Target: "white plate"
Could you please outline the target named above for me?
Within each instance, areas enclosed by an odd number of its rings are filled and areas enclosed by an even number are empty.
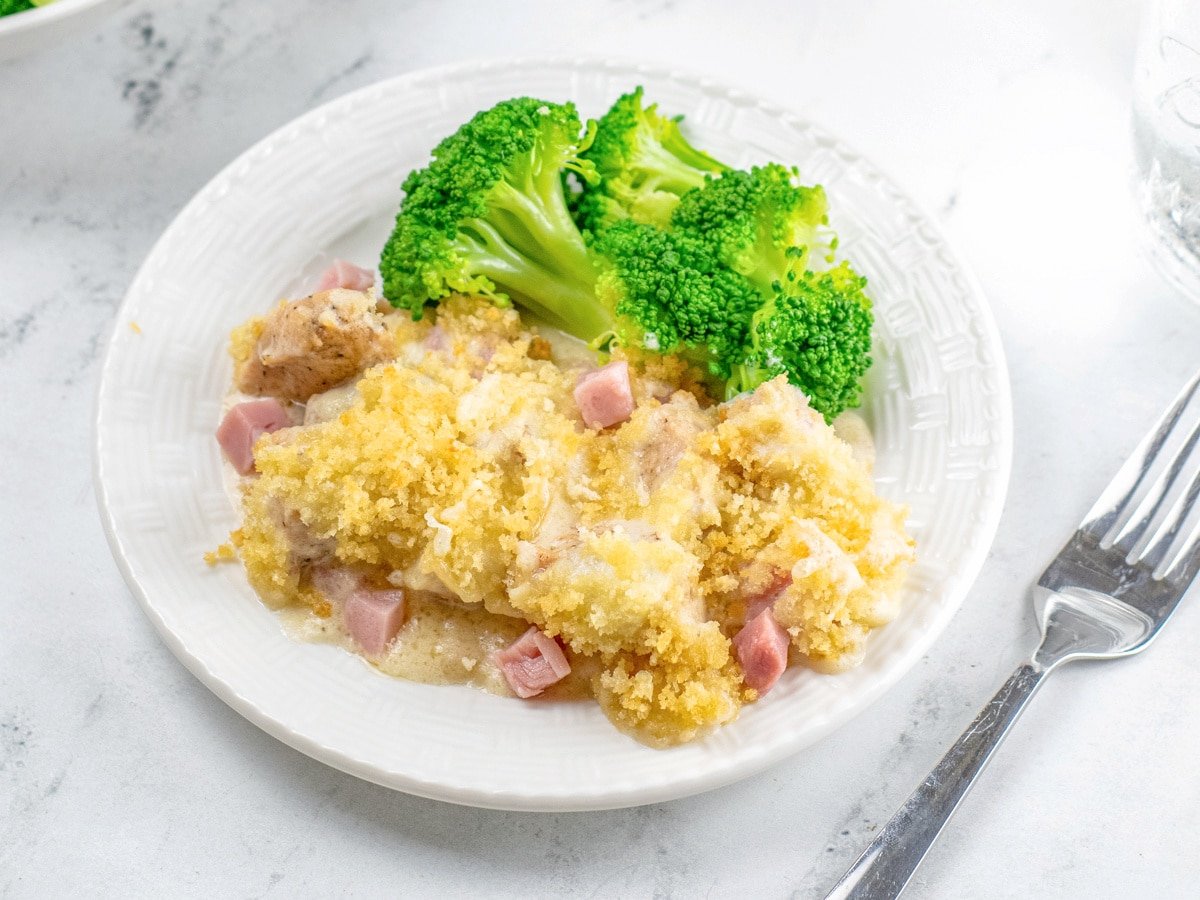
[[[300,751],[362,778],[415,794],[472,805],[537,810],[595,809],[660,801],[719,786],[762,769],[835,729],[883,693],[923,654],[953,615],[978,569],[994,534],[1007,482],[1011,443],[1010,397],[1001,346],[983,298],[933,226],[876,168],[817,127],[743,94],[663,70],[607,63],[525,61],[484,63],[415,73],[357,91],[295,120],[251,149],[207,185],[168,228],[144,264],[121,307],[104,366],[98,401],[96,484],[110,543],[127,581],[169,647],[200,680],[251,721]],[[200,560],[239,520],[222,487],[222,462],[213,434],[231,371],[225,348],[230,328],[283,296],[335,254],[372,266],[389,229],[406,172],[425,163],[432,145],[480,109],[517,94],[576,101],[584,115],[599,115],[616,96],[638,83],[666,111],[683,114],[699,145],[738,165],[771,158],[799,165],[805,178],[825,184],[846,255],[868,276],[877,306],[877,343],[865,410],[878,443],[877,483],[885,494],[908,503],[920,559],[907,584],[901,617],[872,638],[864,665],[837,677],[790,670],[769,697],[706,740],[671,750],[651,750],[618,733],[592,703],[525,704],[465,687],[424,686],[381,676],[360,659],[334,647],[293,643],[251,591],[239,566],[208,568]]]
[[[73,33],[95,26],[104,16],[112,14],[121,7],[127,4],[130,0],[58,0],[48,5],[0,18],[0,61],[15,59],[56,43]]]

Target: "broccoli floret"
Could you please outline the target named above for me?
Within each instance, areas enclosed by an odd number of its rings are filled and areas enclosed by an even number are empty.
[[[871,331],[873,320],[871,302],[863,291],[867,281],[844,262],[825,272],[792,273],[774,288],[772,297],[752,315],[747,351],[743,362],[735,368],[727,386],[727,396],[751,389],[782,373],[808,396],[812,406],[831,422],[841,411],[859,405],[861,378],[870,365]]]
[[[584,186],[575,203],[575,214],[581,228],[596,233],[626,217],[642,223],[665,226],[679,197],[688,190],[702,185],[708,176],[726,171],[728,166],[690,145],[680,130],[678,120],[658,114],[657,105],[643,106],[643,89],[639,87],[618,99],[598,123],[594,141],[581,155],[594,165],[600,180]]]
[[[413,172],[404,183],[405,198],[380,263],[385,297],[395,306],[409,309],[418,318],[425,304],[457,292],[485,295],[504,305],[512,298],[536,305],[551,323],[570,331],[598,333],[613,329],[613,323],[594,299],[595,270],[583,238],[569,214],[561,173],[572,170],[585,180],[595,179],[593,165],[579,158],[581,123],[573,104],[554,104],[531,98],[515,98],[479,113],[435,148],[430,166]]]
[[[799,185],[796,170],[771,163],[748,172],[730,171],[683,195],[671,218],[672,229],[694,237],[713,249],[718,258],[757,287],[765,302],[753,315],[745,357],[726,384],[727,396],[753,388],[769,378],[784,374],[809,397],[811,404],[830,420],[844,409],[858,405],[860,379],[870,363],[871,303],[863,291],[866,282],[846,262],[828,271],[837,241],[829,227],[824,189]]]
[[[723,263],[753,281],[767,295],[775,282],[785,279],[788,273],[827,268],[833,244],[833,233],[828,227],[827,202],[823,188],[798,185],[796,169],[772,163],[749,171],[730,171],[683,195],[671,216],[671,227],[696,237],[713,247]]]
[[[569,214],[565,172],[594,187],[602,163],[609,172],[617,150],[600,148],[599,163],[584,156],[593,152],[574,107],[518,97],[479,114],[436,148],[429,167],[412,173],[404,183],[405,199],[381,260],[385,297],[419,317],[425,305],[453,293],[481,294],[504,306],[513,300],[555,326],[602,349],[614,344],[683,356],[724,382],[729,397],[784,373],[828,419],[858,402],[859,380],[870,363],[871,304],[863,292],[865,282],[846,263],[821,273],[812,270],[832,249],[813,252],[826,235],[824,193],[794,185],[794,172],[778,166],[725,174],[686,191],[676,210],[663,227],[620,216],[585,237]],[[639,91],[624,98],[625,108],[642,113]]]
[[[555,326],[600,348],[614,342],[668,354],[683,350],[714,373],[726,376],[739,357],[750,315],[760,301],[752,285],[720,264],[700,241],[627,220],[596,237],[590,248],[567,212],[561,172],[569,169],[585,180],[593,177],[591,164],[577,156],[581,127],[574,107],[525,98],[508,101],[478,115],[435,148],[433,163],[406,179],[404,203],[381,260],[385,297],[419,317],[425,305],[453,293],[482,294],[503,305],[513,300]]]
[[[34,8],[35,4],[30,0],[0,0],[0,17],[28,10]]]
[[[700,241],[626,219],[603,231],[593,242],[601,273],[597,283],[598,300],[618,318],[617,342],[668,354],[682,354],[717,378],[728,378],[734,365],[741,360],[751,314],[762,301],[752,284],[719,263]]]

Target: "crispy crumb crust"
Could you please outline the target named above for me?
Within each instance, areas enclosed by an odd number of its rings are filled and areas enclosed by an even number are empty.
[[[583,428],[571,395],[580,370],[555,364],[544,341],[523,325],[516,313],[470,298],[453,298],[437,314],[438,341],[431,341],[432,321],[391,321],[398,360],[370,369],[359,383],[357,402],[333,421],[264,436],[255,451],[259,475],[244,490],[245,522],[235,540],[252,584],[270,606],[319,603],[295,566],[279,518],[280,506],[294,512],[315,537],[332,540],[339,561],[389,570],[418,571],[438,579],[463,600],[534,623],[600,665],[592,686],[602,707],[618,726],[655,745],[679,744],[730,720],[756,695],[745,687],[729,641],[745,616],[744,600],[790,572],[791,579],[774,606],[799,659],[828,670],[860,662],[867,633],[896,615],[893,601],[914,549],[903,528],[904,510],[876,496],[868,469],[782,378],[728,404],[712,405],[697,374],[676,358],[629,355],[637,409],[628,423],[599,432]],[[233,334],[235,360],[252,347],[261,326],[252,320]]]

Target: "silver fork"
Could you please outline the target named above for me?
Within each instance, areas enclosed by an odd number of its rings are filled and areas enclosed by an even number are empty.
[[[1041,626],[1041,643],[1028,662],[1021,664],[828,895],[827,899],[879,900],[898,896],[942,829],[1046,676],[1064,663],[1080,659],[1110,659],[1143,651],[1176,608],[1200,568],[1200,456],[1199,375],[1195,376],[1117,474],[1033,589],[1035,607]]]

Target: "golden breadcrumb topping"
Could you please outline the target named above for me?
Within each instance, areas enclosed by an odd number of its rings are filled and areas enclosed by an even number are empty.
[[[240,368],[243,364],[253,356],[258,341],[264,329],[266,321],[265,317],[253,317],[233,329],[230,338],[229,353],[233,360],[236,368]]]
[[[232,542],[223,543],[213,550],[205,553],[203,557],[206,564],[210,566],[215,566],[223,562],[230,562],[237,559],[237,550]]]
[[[662,745],[687,741],[729,720],[756,694],[745,686],[729,640],[744,620],[747,599],[784,586],[774,613],[791,636],[794,656],[826,670],[857,664],[868,632],[895,616],[895,595],[914,554],[900,508],[877,496],[868,469],[783,378],[722,406],[710,403],[695,372],[675,358],[628,356],[636,408],[628,422],[599,432],[583,426],[572,393],[581,370],[554,360],[550,344],[521,323],[517,313],[471,298],[454,298],[420,323],[389,317],[397,358],[367,370],[350,405],[332,419],[264,435],[254,451],[259,476],[244,485],[245,525],[234,538],[252,584],[270,606],[323,603],[306,581],[305,554],[331,553],[343,564],[376,570],[390,581],[526,620],[565,643],[573,658],[594,661],[593,692],[612,721],[646,741]],[[233,356],[248,359],[262,328],[254,319],[233,334]]]

